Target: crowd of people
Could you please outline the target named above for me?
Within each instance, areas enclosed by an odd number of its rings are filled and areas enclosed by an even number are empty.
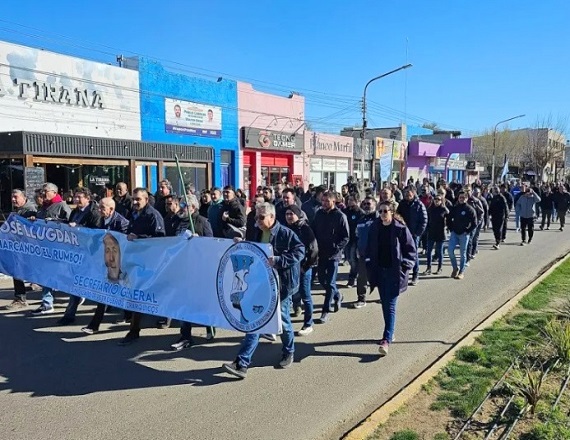
[[[129,241],[185,234],[192,222],[194,235],[269,243],[275,252],[270,262],[280,279],[280,299],[282,355],[278,365],[285,369],[293,363],[295,337],[306,337],[314,331],[315,324],[327,324],[343,306],[344,299],[337,282],[339,266],[345,262],[350,266],[346,288],[356,287],[357,300],[347,306],[356,309],[366,307],[368,294],[378,288],[385,328],[379,343],[379,354],[385,357],[394,338],[397,299],[408,287],[418,285],[420,272],[420,256],[425,256],[427,267],[420,273],[425,276],[442,273],[446,242],[452,269],[450,276],[458,281],[464,278],[466,270],[479,253],[479,236],[481,231],[491,227],[495,240],[494,249],[499,250],[507,235],[507,222],[513,208],[516,228],[521,234],[521,246],[533,242],[535,221],[540,218],[540,229],[549,229],[553,221],[558,221],[560,231],[564,230],[566,213],[570,207],[570,195],[567,184],[544,184],[540,186],[516,181],[495,186],[482,184],[478,181],[466,186],[441,180],[436,183],[426,178],[422,182],[411,179],[405,184],[393,181],[376,190],[349,179],[338,194],[332,187],[310,185],[306,191],[300,183],[258,187],[249,205],[244,192],[229,186],[196,192],[194,185],[188,185],[184,197],[176,196],[169,180],[162,180],[155,195],[143,188],[135,188],[131,194],[125,182],[116,183],[113,197],[104,197],[98,200],[85,188],[76,188],[73,194],[73,210],[62,198],[56,185],[47,183],[37,190],[35,200],[28,200],[22,190],[12,191],[13,213],[32,220],[41,219],[67,222],[69,226],[112,230],[125,235]],[[223,365],[226,371],[239,378],[245,378],[260,337],[275,341],[276,335],[247,334],[234,361]],[[142,314],[125,310],[118,322],[129,325],[129,332],[120,340],[119,345],[133,344],[140,336]],[[28,308],[25,280],[14,279],[14,300],[5,309],[20,310]],[[181,322],[179,338],[169,347],[175,351],[194,346],[191,322]],[[30,313],[36,316],[54,313],[52,288],[40,285],[42,304]],[[121,278],[120,266],[113,258],[113,249],[119,242],[109,239],[104,244],[108,270],[117,280]],[[87,336],[98,332],[108,307],[99,303],[89,324],[81,329]],[[82,299],[71,295],[65,313],[57,322],[60,326],[72,324]],[[314,306],[311,291],[315,283],[321,284],[325,294],[320,316],[314,320]],[[166,328],[172,325],[170,318],[158,318],[156,326]],[[302,327],[294,331],[291,318],[302,315]],[[215,339],[215,328],[207,326],[207,339]]]

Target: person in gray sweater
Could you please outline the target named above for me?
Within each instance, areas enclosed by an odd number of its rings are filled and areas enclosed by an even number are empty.
[[[535,208],[536,204],[540,202],[541,198],[529,187],[525,187],[523,195],[519,197],[516,203],[516,208],[520,215],[521,236],[522,236],[521,246],[527,244],[526,238],[527,228],[528,230],[528,244],[530,244],[532,240],[534,232],[534,220],[536,213]]]

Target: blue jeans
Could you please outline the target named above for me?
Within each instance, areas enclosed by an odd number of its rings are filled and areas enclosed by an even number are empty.
[[[470,238],[468,246],[467,259],[470,260],[472,256],[473,256],[477,253],[478,249],[478,245],[480,233],[483,224],[479,224],[472,232]]]
[[[325,300],[323,306],[323,313],[329,313],[332,307],[333,300],[340,301],[340,295],[336,285],[336,281],[338,269],[338,261],[321,258],[318,263],[318,275],[319,281],[325,290]]]
[[[358,271],[358,263],[357,250],[358,248],[356,240],[354,243],[349,243],[346,249],[346,254],[348,261],[350,265],[349,278],[349,282],[354,282],[356,279]]]
[[[309,327],[313,325],[313,303],[311,293],[312,267],[305,272],[301,274],[300,284],[299,288],[299,292],[293,296],[293,307],[299,307],[302,301],[304,305],[304,327]]]
[[[459,235],[454,232],[451,232],[448,247],[448,251],[451,263],[454,270],[458,269],[457,261],[455,253],[455,249],[458,244],[460,248],[460,255],[459,272],[462,273],[465,271],[465,266],[467,258],[467,247],[470,236],[467,232]]]
[[[444,241],[435,241],[431,239],[428,239],[427,244],[427,267],[431,269],[432,261],[432,253],[435,248],[435,257],[438,262],[438,268],[441,268],[443,261],[443,249]]]
[[[520,229],[520,213],[515,207],[515,221],[516,229]]]
[[[43,286],[42,295],[42,306],[48,308],[52,308],[53,306],[54,300],[51,288]]]
[[[280,309],[282,324],[282,334],[280,335],[283,346],[282,349],[283,355],[294,354],[294,333],[291,321],[290,313],[291,305],[291,295],[280,301]],[[243,340],[241,347],[236,359],[240,366],[247,367],[250,365],[252,357],[259,343],[259,334],[248,333]]]
[[[412,277],[417,277],[417,276],[419,272],[419,252],[415,252],[415,264],[412,271]],[[420,240],[421,242],[421,237],[413,236],[414,238],[416,249],[417,250],[419,246]]]
[[[396,305],[399,293],[396,286],[399,286],[399,280],[394,280],[393,269],[379,268],[379,290],[382,308],[384,323],[383,339],[384,339],[391,343],[393,338],[395,326],[396,314]]]

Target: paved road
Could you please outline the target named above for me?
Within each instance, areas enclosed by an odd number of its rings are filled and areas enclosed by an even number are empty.
[[[377,302],[361,310],[342,309],[329,324],[318,326],[313,334],[297,341],[296,362],[290,370],[278,370],[273,367],[280,357],[280,344],[261,343],[246,381],[236,381],[221,371],[220,364],[235,357],[241,337],[236,333],[221,331],[215,343],[206,343],[203,329],[198,329],[200,345],[178,354],[163,350],[177,337],[177,330],[145,330],[140,341],[131,347],[118,347],[116,341],[126,332],[124,327],[104,325],[100,334],[84,338],[78,329],[89,321],[92,306],[81,306],[77,325],[63,328],[55,326],[56,316],[30,318],[21,313],[0,312],[0,438],[9,440],[28,439],[208,439],[336,439],[372,411],[423,369],[483,318],[526,285],[552,260],[570,251],[569,232],[552,231],[537,232],[532,246],[520,247],[518,234],[511,230],[501,251],[491,251],[492,233],[482,233],[482,250],[461,282],[435,275],[422,280],[402,296],[399,305],[395,344],[386,358],[378,358],[376,342],[381,334],[381,311]],[[8,303],[12,293],[4,282],[5,289],[0,292],[0,306]],[[348,302],[355,300],[355,289],[343,289]],[[319,290],[314,297],[318,305],[323,301]],[[62,312],[66,302],[63,298],[58,309]],[[452,271],[446,261],[445,276]]]

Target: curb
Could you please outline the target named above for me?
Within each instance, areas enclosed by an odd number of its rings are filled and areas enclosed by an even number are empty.
[[[507,301],[471,330],[446,352],[394,395],[357,426],[342,437],[343,440],[360,440],[365,439],[373,433],[378,425],[385,423],[393,413],[399,409],[413,397],[421,391],[423,385],[436,376],[438,372],[454,358],[456,352],[463,347],[472,345],[483,330],[491,326],[494,322],[503,317],[517,306],[519,301],[563,263],[570,258],[570,252],[557,259],[549,266],[541,271],[532,282]]]

